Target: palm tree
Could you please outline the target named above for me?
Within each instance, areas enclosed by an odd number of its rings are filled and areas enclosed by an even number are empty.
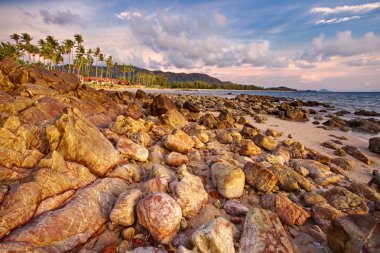
[[[77,72],[80,76],[81,72],[83,61],[84,56],[85,52],[85,48],[81,45],[79,45],[76,50],[76,56],[78,67]]]
[[[30,53],[32,54],[33,63],[35,63],[35,55],[40,53],[39,48],[35,45],[31,45],[30,49]]]
[[[75,33],[74,38],[77,44],[77,46],[81,45],[84,41],[82,35],[78,34],[76,34]]]
[[[1,42],[0,45],[0,60],[4,59],[6,57],[11,57],[12,59],[17,60],[21,55],[20,56],[20,51],[18,50],[17,45],[12,44],[8,42],[7,43]]]
[[[73,54],[74,41],[69,39],[67,39],[63,41],[64,47],[64,53],[68,55],[69,64],[68,69],[68,71],[66,72],[70,73],[71,63],[72,54]]]
[[[103,53],[100,53],[99,56],[99,60],[100,62],[104,62],[105,56]],[[103,77],[103,71],[104,71],[102,66],[101,71],[101,77]]]
[[[97,74],[98,69],[98,63],[99,57],[101,53],[100,49],[101,48],[97,47],[94,52],[95,59],[96,63],[96,71],[95,75],[97,79],[98,73]]]
[[[59,57],[57,54],[57,53],[59,50],[59,45],[58,40],[53,37],[55,36],[48,35],[45,40],[46,41],[45,46],[46,55],[47,57],[50,61],[50,69],[52,69],[52,63],[57,63]]]
[[[90,76],[91,68],[91,67],[93,63],[93,59],[92,57],[93,51],[92,49],[88,49],[86,53],[86,63],[87,61],[86,68],[88,70],[84,72],[87,73],[87,76]]]
[[[16,50],[18,53],[19,55],[20,49],[20,40],[21,38],[19,34],[15,33],[14,33],[10,35],[10,38],[16,42]]]
[[[106,78],[108,74],[108,77],[110,77],[110,68],[113,66],[112,57],[113,56],[109,56],[106,61],[107,67],[107,69]]]
[[[30,43],[33,38],[27,33],[21,33],[21,39],[24,43],[23,48],[24,52],[28,52],[28,56],[29,62],[31,61],[30,50],[31,43]]]

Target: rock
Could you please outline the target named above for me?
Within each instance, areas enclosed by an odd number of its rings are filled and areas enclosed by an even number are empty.
[[[221,195],[226,198],[238,198],[244,193],[245,177],[244,173],[241,169],[230,164],[224,161],[214,163],[211,167],[211,175],[212,181],[214,185],[218,190]]]
[[[50,149],[59,152],[65,159],[78,162],[89,168],[91,172],[99,176],[103,176],[111,167],[118,163],[119,159],[118,153],[111,144],[100,132],[93,124],[82,118],[81,114],[76,108],[68,108],[65,112],[61,114],[54,123],[54,125],[47,125],[46,130],[46,135],[50,145]]]
[[[208,195],[204,188],[201,178],[197,176],[191,174],[187,171],[185,165],[178,170],[179,181],[174,181],[170,183],[170,188],[174,198],[180,206],[182,210],[183,217],[187,218],[191,218],[195,216],[203,206],[207,203],[208,199]]]
[[[146,229],[147,229],[152,236],[155,240],[162,244],[166,244],[170,243],[178,231],[179,229],[182,216],[181,208],[175,200],[165,193],[155,193],[150,195],[149,195],[140,201],[137,206],[137,215],[139,223]]]
[[[332,189],[331,189],[324,194],[326,199],[327,199],[332,206],[341,211],[348,214],[364,214],[368,212],[368,208],[366,204],[365,199],[355,194],[343,187],[336,187]]]
[[[249,209],[244,205],[236,201],[232,200],[228,200],[223,204],[223,208],[228,214],[236,216],[245,215],[249,212]]]
[[[368,147],[370,151],[375,153],[380,154],[380,137],[374,137],[369,140],[369,147]]]
[[[346,155],[346,153],[343,149],[339,148],[340,149],[335,150],[334,154],[338,156],[341,156],[342,157]]]
[[[310,214],[297,204],[293,202],[283,193],[277,194],[267,194],[262,197],[262,204],[263,208],[268,209],[276,213],[283,223],[290,225],[303,225],[306,220],[310,217]]]
[[[160,95],[155,96],[151,105],[151,109],[152,115],[156,116],[160,116],[163,114],[167,113],[168,111],[177,110],[177,108],[173,101],[163,94],[158,94]]]
[[[119,224],[123,226],[130,226],[134,223],[135,219],[135,208],[138,202],[141,198],[142,197],[142,193],[140,190],[136,189],[132,189],[122,193],[119,196],[114,207],[113,208],[110,215],[110,220],[115,224]]]
[[[107,176],[108,177],[113,177],[122,179],[128,182],[129,183],[136,183],[140,182],[141,178],[141,174],[140,170],[138,166],[133,164],[125,164],[118,166],[111,171]]]
[[[321,153],[314,149],[310,149],[306,150],[308,151],[306,158],[309,159],[316,161],[323,164],[328,165],[331,161],[331,157],[327,155]]]
[[[330,141],[326,141],[322,143],[321,142],[321,146],[331,149],[336,150],[337,148],[336,144],[334,142]]]
[[[163,124],[171,128],[181,129],[181,128],[185,127],[188,123],[187,119],[178,111],[176,110],[171,110],[160,116],[160,119]]]
[[[218,121],[214,115],[208,113],[206,114],[200,118],[199,123],[209,129],[211,129],[215,128]]]
[[[172,134],[171,135],[167,135],[164,140],[164,144],[167,149],[184,154],[185,154],[189,153],[194,146],[195,144],[191,137],[184,132],[180,130],[174,130]]]
[[[178,179],[177,175],[173,170],[169,169],[164,166],[158,164],[154,164],[152,170],[152,176],[155,177],[160,177],[165,178],[167,182],[170,182]]]
[[[217,139],[220,143],[225,144],[229,144],[233,143],[233,138],[230,134],[230,133],[226,131],[223,131],[217,135]]]
[[[269,250],[272,252],[282,252],[293,253],[293,248],[291,243],[286,232],[281,223],[277,215],[270,211],[259,208],[253,208],[247,215],[244,223],[244,227],[240,241],[240,246],[239,253],[248,253],[252,252],[259,253],[265,253]]]
[[[310,176],[313,178],[316,183],[323,186],[325,185],[332,184],[338,182],[341,178],[341,176],[331,172],[329,167],[317,161],[312,160],[300,159],[294,159],[290,162],[292,162],[294,168],[297,168],[301,167],[306,168],[309,172]]]
[[[144,117],[143,109],[138,105],[139,104],[134,103],[130,105],[129,105],[125,112],[125,115],[132,118],[132,119],[136,120]]]
[[[135,234],[135,229],[133,227],[129,227],[124,229],[123,229],[122,233],[122,237],[126,240],[130,240]]]
[[[135,94],[135,98],[140,99],[148,99],[148,95],[143,91],[144,90],[138,89]]]
[[[363,197],[369,200],[374,202],[377,206],[377,207],[380,211],[380,193],[377,192],[366,184],[362,183],[353,183],[350,185],[350,189],[358,195]]]
[[[352,161],[345,158],[334,158],[330,161],[334,164],[340,167],[345,170],[349,171],[353,169],[354,165],[354,163]]]
[[[278,184],[280,188],[281,189],[285,191],[291,191],[298,190],[300,186],[304,189],[309,192],[313,190],[313,186],[308,179],[298,173],[289,167],[277,165],[273,165],[271,169],[272,171],[276,176],[278,180]]]
[[[153,178],[148,180],[143,183],[141,189],[144,194],[145,195],[149,195],[150,193],[154,193],[158,192],[165,193],[168,191],[168,182],[165,177],[155,177]]]
[[[124,117],[123,115],[119,115],[118,117],[117,115],[116,121],[112,124],[111,125],[110,130],[111,130],[116,133],[121,135],[125,135],[130,138],[131,137],[135,134],[141,132],[145,132],[149,131],[152,127],[152,122],[141,119],[136,120],[130,117]]]
[[[245,124],[241,132],[241,135],[246,138],[251,139],[259,133],[259,130],[251,125],[249,124]]]
[[[268,128],[265,133],[267,136],[278,137],[282,136],[282,132],[271,129]]]
[[[188,157],[177,152],[172,152],[167,155],[166,154],[165,160],[168,165],[177,167],[178,166],[183,164],[187,165],[189,162],[189,161]]]
[[[41,214],[55,209],[60,207],[66,201],[75,193],[75,190],[69,190],[61,194],[53,196],[42,201],[38,206],[33,216],[35,217]]]
[[[375,112],[375,111],[359,110],[357,111],[355,111],[354,114],[356,115],[365,116],[369,116],[371,117],[376,116],[380,116],[380,113]]]
[[[233,253],[235,252],[233,240],[233,232],[234,228],[232,224],[223,218],[220,217],[213,220],[208,223],[201,226],[192,234],[191,239],[194,246],[194,250],[198,252],[211,252],[220,253],[229,252]]]
[[[327,233],[328,245],[334,252],[344,252],[351,253],[364,252],[373,253],[378,252],[379,248],[380,223],[379,219],[367,214],[365,215],[353,214],[339,218],[332,221],[332,225]]]
[[[183,104],[183,108],[184,108],[190,111],[190,112],[199,113],[200,111],[200,109],[194,104],[188,101],[187,101]]]
[[[61,252],[70,251],[81,245],[95,235],[108,220],[109,215],[118,195],[126,189],[126,185],[123,180],[114,178],[100,179],[88,187],[77,191],[70,201],[60,209],[47,212],[33,219],[33,221],[13,231],[0,244],[0,251],[16,251],[22,249],[22,251],[51,252]],[[32,196],[33,191],[28,191],[28,195],[21,196],[25,201],[25,196]]]
[[[307,193],[303,194],[303,199],[307,206],[313,206],[319,203],[326,203],[327,201],[323,196],[319,194],[314,192],[309,192],[311,193]]]
[[[134,134],[130,137],[130,141],[131,140],[136,143],[140,145],[145,147],[149,145],[152,141],[150,135],[148,133],[142,132],[138,132]]]
[[[148,149],[138,144],[137,144],[130,140],[126,138],[120,138],[117,144],[117,148],[124,157],[138,161],[144,162],[148,159],[149,153]]]
[[[372,161],[356,147],[349,145],[347,145],[342,148],[342,149],[348,154],[352,156],[358,160],[366,164],[372,164]]]
[[[261,154],[261,149],[257,146],[251,141],[245,141],[241,146],[239,150],[239,154],[243,156],[250,156],[257,155]]]
[[[315,223],[322,227],[322,228],[326,229],[331,226],[331,221],[344,215],[338,210],[327,203],[325,202],[321,202],[316,204],[312,207],[311,214],[311,215]]]
[[[148,159],[150,162],[159,164],[164,162],[165,157],[168,152],[166,149],[156,144],[156,145],[151,146],[149,149],[149,154]]]
[[[264,149],[268,151],[273,151],[277,146],[277,141],[275,140],[271,137],[267,137],[261,134],[256,134],[253,139],[255,144]]]
[[[5,121],[2,128],[0,130],[0,164],[6,167],[11,169],[13,166],[26,168],[30,168],[34,167],[43,156],[39,150],[36,144],[40,141],[35,137],[36,133],[21,125],[20,119],[15,116],[9,116]],[[10,179],[14,176],[7,176],[3,179]]]
[[[245,180],[246,178],[247,183],[254,187],[258,190],[267,193],[271,192],[276,185],[278,180],[274,173],[271,170],[267,169],[260,164],[256,163],[248,162],[244,165]]]

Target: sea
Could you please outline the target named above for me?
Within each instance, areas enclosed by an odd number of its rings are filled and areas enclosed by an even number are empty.
[[[346,110],[352,113],[360,109],[372,111],[380,112],[380,92],[311,92],[307,91],[303,92],[302,91],[296,92],[270,91],[252,91],[230,90],[192,90],[170,89],[143,89],[150,93],[184,94],[192,95],[209,96],[211,95],[216,96],[231,98],[235,97],[240,94],[257,95],[264,95],[289,99],[308,101],[316,101],[332,105],[337,110]]]

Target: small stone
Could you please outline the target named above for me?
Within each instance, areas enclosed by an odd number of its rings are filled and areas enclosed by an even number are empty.
[[[189,162],[189,161],[188,157],[177,152],[172,152],[167,155],[166,154],[165,160],[168,165],[177,167],[183,164],[187,165]]]
[[[282,132],[271,129],[268,128],[265,133],[267,136],[278,137],[282,136]]]
[[[380,137],[374,137],[369,140],[369,147],[368,147],[370,151],[375,153],[380,154]]]
[[[326,141],[322,143],[321,142],[321,146],[331,149],[336,150],[337,148],[337,147],[334,142],[330,141]]]
[[[366,164],[372,164],[372,161],[356,147],[355,146],[347,145],[343,147],[343,150],[350,155],[362,162]]]
[[[192,148],[193,148],[195,144],[191,137],[182,131],[180,130],[174,130],[172,134],[165,137],[164,142],[165,147],[172,151],[177,152],[184,154],[185,154],[189,153]]]
[[[261,134],[257,134],[253,139],[255,144],[264,149],[268,151],[273,151],[277,146],[277,141],[272,137],[268,137]]]
[[[122,235],[125,240],[129,240],[133,237],[135,233],[135,229],[133,227],[130,227],[126,228],[122,231]]]
[[[340,149],[335,150],[334,154],[338,156],[341,156],[342,157],[346,155],[346,153],[343,149],[339,148]]]
[[[261,149],[257,146],[251,141],[245,141],[241,146],[239,152],[240,155],[243,156],[250,156],[257,155],[261,154]]]
[[[135,215],[134,211],[138,201],[140,200],[142,196],[142,192],[141,191],[136,189],[132,189],[122,193],[119,196],[114,207],[113,208],[111,213],[110,216],[111,221],[115,224],[119,224],[125,226],[129,226],[133,224],[135,220]]]
[[[249,210],[246,206],[236,201],[231,200],[227,200],[223,205],[223,209],[226,210],[227,213],[231,215],[238,216],[247,214]]]
[[[125,138],[120,138],[117,144],[117,147],[120,152],[127,158],[128,158],[139,161],[144,162],[148,159],[149,153],[149,151],[144,147],[138,144],[137,144],[130,140]]]

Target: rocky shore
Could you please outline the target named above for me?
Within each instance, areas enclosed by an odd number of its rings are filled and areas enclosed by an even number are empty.
[[[380,177],[378,172],[380,144],[379,137],[372,138],[363,149],[341,135],[349,130],[371,133],[380,133],[380,125],[377,119],[345,119],[337,114],[320,114],[328,111],[329,106],[315,102],[290,101],[284,102],[272,97],[240,95],[233,99],[180,95],[151,95],[139,89],[136,93],[98,90],[82,84],[74,76],[56,71],[49,71],[35,67],[25,67],[5,58],[0,65],[0,252],[221,252],[380,252]],[[305,145],[304,140],[281,126],[281,122],[316,121],[333,137],[318,140],[319,147]],[[277,126],[267,127],[274,115]],[[321,107],[319,112],[307,106]]]

